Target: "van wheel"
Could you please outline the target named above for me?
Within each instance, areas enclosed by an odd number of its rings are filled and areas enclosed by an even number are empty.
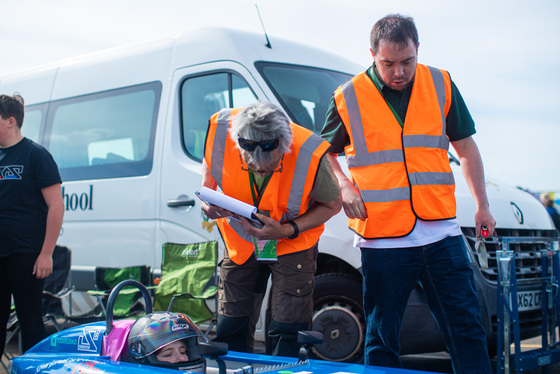
[[[313,347],[312,352],[313,357],[325,360],[333,361],[357,363],[363,362],[363,351],[365,331],[365,323],[362,306],[362,285],[360,277],[342,273],[328,273],[314,277],[314,298],[313,329],[322,333],[324,337],[324,342]]]

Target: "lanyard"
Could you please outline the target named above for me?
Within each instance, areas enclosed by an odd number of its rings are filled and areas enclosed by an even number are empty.
[[[255,178],[253,172],[249,172],[249,176],[252,196],[254,204],[257,208],[259,204],[262,197],[262,193],[266,187],[271,177],[271,175],[267,175],[264,179],[261,187],[259,188],[255,180]]]
[[[376,87],[381,95],[382,96],[402,128],[404,125],[400,117],[388,100],[385,97],[382,92],[382,90],[377,81],[377,77],[374,77],[374,79],[372,79]],[[375,69],[373,72],[374,76],[375,74]]]

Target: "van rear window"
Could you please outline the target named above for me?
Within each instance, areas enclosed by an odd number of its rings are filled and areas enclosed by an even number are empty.
[[[152,171],[155,131],[161,93],[161,82],[155,82],[146,84],[98,93],[52,102],[49,106],[44,143],[52,154],[58,164],[63,181],[140,176],[147,175]]]

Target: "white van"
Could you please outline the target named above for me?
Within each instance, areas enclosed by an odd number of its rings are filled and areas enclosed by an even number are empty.
[[[307,46],[273,38],[269,48],[264,35],[209,27],[172,39],[111,50],[61,62],[22,74],[0,78],[0,93],[20,92],[26,101],[24,135],[44,145],[52,153],[60,168],[66,212],[59,244],[71,247],[73,255],[73,279],[78,290],[93,288],[93,271],[96,266],[125,266],[146,264],[157,270],[161,264],[161,247],[164,242],[190,243],[220,238],[215,223],[204,219],[194,193],[201,186],[201,161],[209,116],[224,107],[240,107],[259,99],[279,104],[294,121],[317,132],[321,129],[329,100],[336,87],[364,68],[335,55]],[[347,227],[347,219],[342,212],[328,222],[320,242],[315,294],[314,328],[324,333],[326,342],[314,349],[317,357],[340,361],[361,361],[365,321],[361,306],[361,267],[359,250],[352,247],[353,235]],[[497,235],[534,237],[555,235],[549,216],[538,201],[522,191],[489,182],[487,186],[492,211],[498,223]],[[403,354],[445,350],[419,286],[411,296],[402,332]],[[490,268],[482,271],[471,251],[484,324],[491,344],[496,338],[496,242],[488,244]],[[473,248],[475,205],[457,167],[453,165],[457,182],[458,216],[467,241]],[[523,305],[522,326],[524,337],[541,333],[536,321],[540,315],[537,289],[523,290],[525,298],[538,301]],[[536,243],[517,248],[526,255],[518,261],[524,277],[538,277],[535,255],[540,249]],[[264,342],[266,336],[268,302],[266,298],[256,337]]]

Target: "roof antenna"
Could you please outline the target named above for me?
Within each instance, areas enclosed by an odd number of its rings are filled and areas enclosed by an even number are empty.
[[[256,9],[262,26],[265,36],[267,42],[265,45],[266,47],[271,48],[271,45],[266,32],[259,9],[257,4],[255,2]]]

